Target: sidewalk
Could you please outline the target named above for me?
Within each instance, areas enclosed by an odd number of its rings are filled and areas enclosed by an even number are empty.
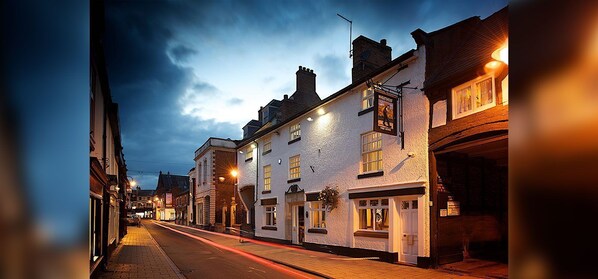
[[[171,260],[166,255],[151,236],[145,227],[140,227],[130,226],[127,228],[128,234],[121,240],[121,244],[117,248],[108,263],[106,271],[100,271],[97,278],[107,279],[110,278],[174,278],[185,278]]]
[[[246,239],[242,242],[238,241],[240,237],[226,234],[213,232],[185,226],[162,222],[155,222],[158,224],[189,233],[208,239],[222,245],[234,248],[277,263],[292,267],[299,270],[323,277],[334,278],[458,278],[462,279],[467,278],[478,278],[444,272],[432,269],[424,269],[410,266],[394,264],[371,260],[347,257],[338,255],[308,250],[301,247],[288,245],[277,244],[250,239]]]

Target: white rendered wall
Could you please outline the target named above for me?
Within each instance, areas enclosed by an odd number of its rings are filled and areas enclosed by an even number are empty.
[[[358,116],[361,106],[361,91],[366,88],[365,83],[322,107],[326,113],[320,117],[317,113],[317,109],[300,117],[263,137],[271,139],[272,153],[261,156],[263,140],[258,138],[259,152],[254,151],[254,159],[250,162],[244,162],[245,155],[238,153],[239,185],[255,184],[255,173],[257,157],[259,155],[259,179],[256,189],[258,196],[256,207],[256,236],[285,239],[285,193],[291,184],[297,184],[307,193],[320,191],[327,185],[338,186],[341,197],[338,208],[327,214],[327,235],[307,233],[309,226],[309,218],[305,219],[306,228],[305,241],[315,243],[388,251],[390,246],[399,247],[399,238],[391,245],[388,240],[353,236],[357,220],[355,214],[350,214],[352,200],[348,200],[348,190],[356,188],[375,189],[380,186],[400,188],[402,183],[417,182],[426,186],[426,194],[419,198],[421,211],[419,222],[422,229],[418,232],[420,256],[429,256],[429,229],[428,144],[429,105],[424,93],[420,90],[423,86],[425,63],[424,50],[423,46],[415,52],[418,57],[390,80],[386,84],[395,85],[410,80],[409,87],[419,87],[415,90],[404,89],[404,110],[405,149],[401,150],[400,137],[382,134],[384,176],[359,179],[361,154],[360,150],[361,134],[372,131],[373,121],[373,112]],[[264,223],[264,207],[260,205],[260,199],[278,197],[277,214],[277,231],[261,230]],[[301,181],[287,184],[289,169],[289,156],[301,155]],[[263,169],[265,165],[272,165],[271,193],[263,195]],[[297,122],[301,123],[301,140],[289,145],[289,127]],[[375,78],[374,81],[384,81],[397,71],[398,65],[390,70]],[[416,157],[410,158],[406,155],[412,151]],[[308,122],[306,117],[312,117],[314,121]],[[310,203],[305,202],[306,211]],[[245,145],[238,150],[245,150]]]

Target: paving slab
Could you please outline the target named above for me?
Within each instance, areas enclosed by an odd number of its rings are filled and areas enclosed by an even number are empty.
[[[123,278],[146,278],[150,279],[157,278],[167,278],[180,279],[185,278],[180,271],[168,257],[152,237],[143,225],[139,227],[131,226],[127,227],[127,233],[109,260],[107,266],[106,270],[100,271],[97,277],[102,279]]]

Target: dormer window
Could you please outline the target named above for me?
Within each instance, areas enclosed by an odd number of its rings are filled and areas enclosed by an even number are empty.
[[[455,119],[469,115],[489,108],[495,106],[496,103],[494,81],[494,76],[486,75],[473,80],[453,88],[452,93],[452,99],[453,119]]]

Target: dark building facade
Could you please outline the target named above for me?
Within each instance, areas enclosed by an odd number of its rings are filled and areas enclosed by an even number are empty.
[[[180,189],[189,189],[189,176],[174,175],[169,172],[165,174],[160,171],[157,185],[154,196],[154,200],[156,204],[155,216],[156,220],[171,221],[176,220],[176,214],[174,202],[175,196]]]
[[[89,139],[90,147],[90,186],[89,209],[89,252],[90,272],[92,276],[107,263],[108,258],[126,232],[125,224],[127,191],[130,187],[127,177],[127,170],[122,149],[119,118],[118,113],[118,105],[112,101],[105,62],[102,40],[104,31],[103,1],[91,1],[90,63],[90,135]]]
[[[500,61],[500,51],[504,53],[508,37],[508,8],[505,8],[484,19],[473,17],[434,32],[427,33],[419,29],[412,33],[417,43],[426,47],[426,70],[425,93],[430,102],[429,145],[429,164],[432,208],[431,215],[431,244],[432,264],[439,265],[474,258],[507,263],[508,231],[508,201],[507,197],[508,153],[508,61]]]
[[[189,214],[188,209],[189,208],[190,196],[189,187],[179,188],[178,187],[173,189],[174,200],[175,214],[175,223],[185,225],[189,225],[188,214]]]

